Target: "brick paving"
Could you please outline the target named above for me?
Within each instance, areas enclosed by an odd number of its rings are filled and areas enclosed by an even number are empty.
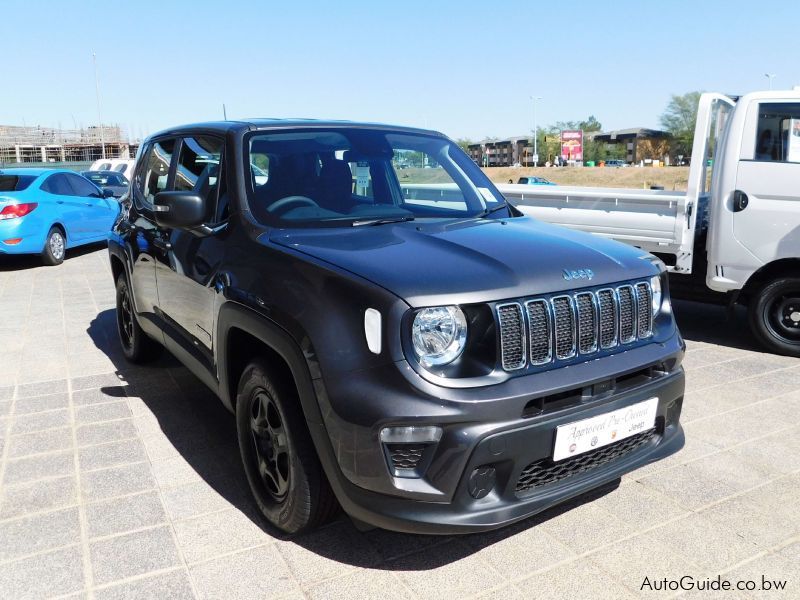
[[[501,531],[461,537],[410,536],[381,531],[360,533],[344,518],[296,540],[286,540],[257,520],[239,464],[232,419],[208,390],[168,355],[147,368],[126,365],[117,348],[114,321],[114,292],[105,249],[74,253],[60,267],[40,268],[34,260],[0,260],[0,596],[10,598],[66,597],[71,598],[448,598],[623,598],[641,595],[671,596],[674,592],[640,592],[643,579],[724,576],[731,579],[788,579],[787,591],[764,596],[800,598],[800,360],[766,354],[753,347],[742,313],[727,321],[724,309],[676,302],[676,313],[689,346],[685,362],[688,384],[683,417],[688,443],[680,454],[625,476],[620,484]],[[724,597],[759,597],[756,591]]]

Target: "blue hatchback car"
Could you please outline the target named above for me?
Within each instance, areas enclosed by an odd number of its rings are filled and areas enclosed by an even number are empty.
[[[44,263],[50,265],[60,264],[64,259],[66,249],[90,243],[105,241],[113,223],[119,212],[119,204],[110,190],[100,188],[86,178],[68,170],[46,169],[13,168],[0,170],[0,254],[40,254]]]

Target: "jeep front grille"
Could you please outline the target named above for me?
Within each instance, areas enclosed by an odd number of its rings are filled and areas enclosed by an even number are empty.
[[[571,359],[580,355],[588,355],[651,337],[653,324],[652,293],[648,282],[638,282],[632,285],[626,284],[615,287],[556,295],[551,297],[528,299],[500,304],[496,307],[502,368],[507,371],[519,370],[529,365],[538,366]]]

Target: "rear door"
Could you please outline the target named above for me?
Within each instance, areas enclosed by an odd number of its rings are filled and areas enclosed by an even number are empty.
[[[743,138],[742,155],[738,165],[736,177],[736,191],[747,196],[747,205],[743,210],[735,210],[733,216],[733,232],[736,239],[762,264],[783,258],[800,256],[800,101],[766,101],[762,100],[748,112]]]
[[[131,190],[132,203],[128,220],[127,244],[130,255],[132,285],[134,300],[140,319],[148,321],[149,325],[142,325],[152,331],[161,331],[161,321],[156,314],[158,303],[156,280],[156,259],[161,255],[164,242],[161,238],[153,216],[153,199],[157,193],[167,188],[173,153],[176,143],[173,137],[151,141],[143,150],[137,165]]]
[[[40,185],[40,190],[48,194],[48,204],[52,205],[53,222],[58,221],[66,230],[68,247],[74,243],[83,241],[87,235],[87,225],[84,219],[85,207],[80,198],[75,195],[66,173],[59,172],[51,175]]]

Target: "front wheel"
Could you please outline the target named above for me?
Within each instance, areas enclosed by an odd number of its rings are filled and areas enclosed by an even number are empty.
[[[245,368],[239,383],[236,404],[237,431],[240,451],[247,480],[260,511],[269,523],[285,532],[293,534],[316,527],[329,519],[337,509],[338,505],[319,461],[294,389],[275,374],[264,360],[255,360]]]
[[[794,277],[781,277],[765,284],[757,292],[749,307],[749,320],[752,332],[761,344],[771,351],[785,355],[800,357],[800,278]]]

